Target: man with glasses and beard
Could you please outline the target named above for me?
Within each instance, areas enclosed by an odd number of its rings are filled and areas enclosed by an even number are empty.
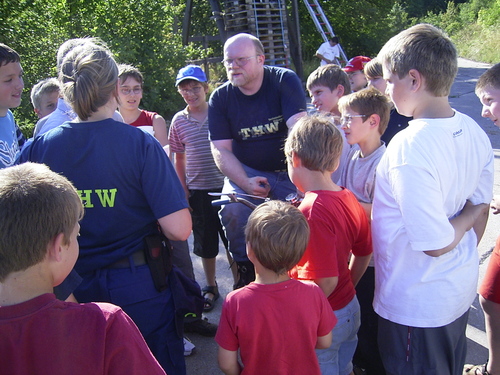
[[[306,108],[305,92],[297,75],[289,69],[265,65],[264,49],[260,40],[249,34],[242,33],[229,38],[224,45],[224,60],[228,81],[212,93],[209,102],[209,129],[213,155],[217,165],[225,176],[223,193],[240,193],[283,200],[287,195],[297,191],[288,177],[283,147],[288,131],[305,112]],[[228,204],[222,208],[220,214],[229,244],[230,251],[238,266],[239,280],[235,285],[235,289],[251,282],[255,277],[253,266],[246,254],[245,246],[244,227],[251,212],[249,208],[241,204]],[[253,200],[258,204],[262,200]]]

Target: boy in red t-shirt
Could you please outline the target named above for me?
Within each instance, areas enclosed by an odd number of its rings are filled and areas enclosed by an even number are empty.
[[[320,374],[320,370],[314,349],[329,347],[332,339],[331,330],[337,321],[322,291],[313,283],[304,283],[290,278],[287,273],[302,257],[309,238],[309,230],[307,222],[298,209],[288,203],[275,200],[260,205],[250,215],[245,231],[248,257],[255,267],[256,278],[254,282],[230,293],[224,303],[216,339],[219,346],[218,360],[220,367],[225,374]],[[238,361],[238,348],[243,364],[243,368]]]
[[[73,268],[79,253],[78,237],[80,227],[78,222],[83,216],[82,202],[74,186],[64,177],[51,171],[44,164],[26,163],[0,170],[0,373],[5,374],[154,374],[165,374],[149,349],[135,324],[119,307],[106,303],[93,303],[79,304],[57,300],[53,293],[53,287],[59,285]]]
[[[366,214],[354,195],[350,191],[335,184],[330,178],[331,174],[338,166],[343,142],[341,133],[327,117],[309,116],[300,119],[290,133],[285,145],[289,175],[291,180],[299,190],[306,194],[299,207],[309,223],[311,234],[305,254],[298,263],[289,273],[292,278],[303,280],[311,280],[318,284],[326,296],[338,320],[333,332],[333,342],[329,348],[316,351],[323,374],[335,374],[348,375],[353,371],[352,359],[357,343],[357,333],[360,323],[360,308],[355,294],[355,286],[367,268],[372,252],[372,244],[370,228]]]

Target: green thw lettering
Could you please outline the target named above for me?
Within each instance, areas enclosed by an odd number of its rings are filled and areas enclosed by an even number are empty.
[[[115,188],[113,189],[96,189],[95,191],[99,198],[101,203],[102,207],[114,207],[115,195],[116,195],[117,189]]]
[[[84,206],[84,208],[90,208],[94,207],[94,206],[91,201],[91,196],[92,190],[77,190],[78,195],[79,194],[82,201],[82,203]]]

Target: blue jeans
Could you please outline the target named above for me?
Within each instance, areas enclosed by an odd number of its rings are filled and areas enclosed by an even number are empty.
[[[326,349],[316,349],[316,351],[322,375],[349,375],[353,369],[352,360],[357,344],[357,333],[360,326],[360,307],[356,295],[344,308],[334,311],[338,321],[332,332],[332,343],[330,347]]]
[[[175,310],[171,288],[158,292],[154,286],[150,271],[147,265],[139,265],[126,268],[106,269],[101,269],[86,275],[82,275],[83,281],[75,291],[75,296],[79,302],[108,302],[119,306],[130,316],[141,332],[152,353],[166,372],[170,375],[185,375],[186,371],[184,358],[183,339],[177,335],[175,320]]]
[[[244,228],[250,215],[253,210],[242,204],[233,203],[223,206],[220,212],[221,221],[225,231],[226,236],[229,242],[229,250],[236,262],[249,261],[246,252],[246,245],[244,233]],[[244,165],[242,165],[249,178],[257,176],[266,177],[271,189],[269,195],[270,199],[277,199],[284,200],[288,194],[296,192],[296,188],[290,180],[286,171],[280,172],[273,172],[259,171]],[[244,193],[246,192],[226,177],[222,191],[222,193]],[[247,199],[255,204],[261,204],[263,200]]]

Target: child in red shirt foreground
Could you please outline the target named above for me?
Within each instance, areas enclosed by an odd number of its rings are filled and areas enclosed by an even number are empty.
[[[224,303],[216,339],[219,346],[218,360],[220,367],[225,374],[320,374],[320,370],[314,349],[329,347],[332,339],[331,330],[337,321],[322,292],[314,283],[304,283],[290,278],[287,273],[302,257],[309,238],[309,229],[306,220],[296,207],[281,201],[269,201],[257,207],[250,216],[245,231],[248,257],[255,267],[256,278],[254,282],[229,294]],[[237,361],[239,348],[243,366]]]

